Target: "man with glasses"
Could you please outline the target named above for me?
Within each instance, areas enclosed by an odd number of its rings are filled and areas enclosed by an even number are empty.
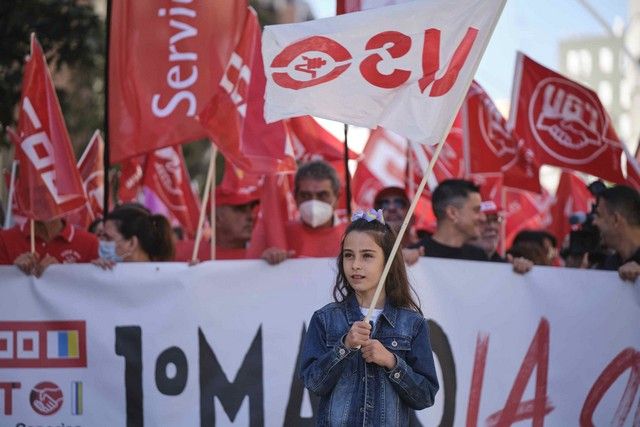
[[[486,254],[489,261],[496,262],[503,262],[507,261],[498,254],[498,246],[500,242],[500,235],[503,218],[494,201],[482,201],[480,209],[485,215],[485,220],[480,227],[480,235],[476,238],[472,239],[469,243],[483,250]]]

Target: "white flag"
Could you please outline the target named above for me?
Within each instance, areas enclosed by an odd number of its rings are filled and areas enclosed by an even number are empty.
[[[267,81],[265,97],[265,120],[269,122],[301,115],[310,115],[370,128],[380,125],[416,142],[435,144],[444,138],[465,95],[506,0],[427,0],[407,3],[296,24],[269,26],[263,32],[263,54]]]

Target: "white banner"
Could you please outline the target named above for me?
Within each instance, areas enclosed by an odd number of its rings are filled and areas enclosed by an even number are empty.
[[[0,267],[0,426],[283,426],[310,425],[318,400],[308,395],[295,372],[305,327],[314,310],[329,302],[335,271],[333,259],[290,260],[274,268],[261,261],[210,261],[190,268],[182,264],[120,264],[111,272],[88,265],[51,266],[40,280],[25,276],[13,267]],[[431,327],[431,338],[441,387],[434,407],[416,413],[416,424],[449,426],[508,425],[524,419],[523,425],[568,426],[581,425],[638,425],[640,364],[640,286],[621,282],[616,273],[540,267],[523,276],[513,274],[509,265],[433,259],[423,259],[408,271]]]
[[[452,2],[447,0],[432,0],[407,3],[301,23],[265,27],[263,34],[263,56],[267,81],[265,97],[265,118],[267,122],[307,114],[370,128],[380,125],[416,142],[435,144],[444,138],[458,110],[506,0],[468,0]]]

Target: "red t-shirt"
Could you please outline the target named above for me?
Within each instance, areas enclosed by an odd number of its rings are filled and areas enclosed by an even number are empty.
[[[195,240],[183,240],[181,241],[177,241],[175,247],[175,254],[174,261],[187,262],[191,260],[193,249],[195,244]],[[216,249],[216,260],[247,259],[247,248],[223,248],[218,246]],[[210,242],[201,240],[197,255],[198,261],[205,261],[210,260]]]
[[[98,240],[95,235],[65,223],[63,228],[50,242],[45,242],[36,236],[35,241],[35,249],[42,259],[47,254],[51,255],[61,263],[86,263],[98,258]],[[9,229],[0,230],[0,265],[11,265],[17,257],[23,253],[31,251],[30,234],[30,228],[27,222],[22,226],[17,225]]]
[[[345,222],[338,223],[331,227],[319,228],[312,228],[299,221],[287,223],[286,230],[288,249],[295,251],[295,257],[336,257],[340,251],[340,245],[341,239],[349,223]]]

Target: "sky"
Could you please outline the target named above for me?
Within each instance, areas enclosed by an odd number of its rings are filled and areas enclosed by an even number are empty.
[[[511,97],[511,89],[517,51],[521,51],[536,61],[549,68],[560,71],[559,44],[561,40],[585,36],[597,36],[606,34],[600,23],[591,15],[579,0],[508,0],[480,64],[475,78],[481,84],[505,115],[509,115],[506,109]],[[628,21],[628,0],[586,0],[611,27],[622,26]],[[317,18],[335,16],[335,0],[306,0]],[[541,181],[544,187],[554,193],[559,175],[558,169],[544,166],[541,172]],[[368,130],[355,128],[349,131],[349,145],[358,152],[365,146]],[[321,124],[342,140],[343,125],[331,121],[320,120]]]
[[[606,33],[600,25],[588,12],[578,0],[508,0],[478,70],[476,78],[494,100],[498,102],[510,98],[516,53],[519,49],[538,62],[557,71],[559,67],[559,40],[587,35],[602,35]],[[590,5],[612,26],[616,17],[623,22],[627,21],[628,11],[628,0],[589,0]],[[335,0],[307,0],[317,18],[335,16]]]

